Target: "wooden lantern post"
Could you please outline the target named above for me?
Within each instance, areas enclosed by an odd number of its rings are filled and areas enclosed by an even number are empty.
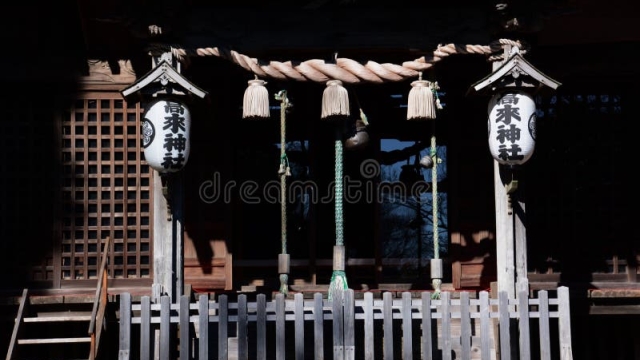
[[[127,101],[147,101],[142,127],[143,145],[147,162],[154,170],[153,185],[154,216],[153,239],[154,244],[152,300],[157,303],[162,295],[169,295],[174,302],[184,293],[183,259],[184,223],[184,191],[181,170],[188,160],[189,140],[189,131],[191,115],[187,105],[193,97],[204,99],[208,94],[193,84],[181,74],[181,65],[169,51],[158,56],[152,56],[152,70],[125,89],[120,92]]]
[[[532,97],[545,87],[554,90],[561,84],[545,75],[524,59],[519,47],[505,45],[503,61],[494,62],[493,72],[471,86],[470,91],[492,96],[488,117],[489,132],[499,127],[503,132],[506,128],[505,113],[513,114],[513,124],[508,125],[514,130],[509,138],[499,137],[489,138],[494,164],[494,178],[496,229],[497,282],[499,292],[506,291],[510,298],[515,298],[518,293],[529,290],[527,275],[527,255],[525,209],[525,201],[522,193],[523,181],[517,177],[517,169],[532,155],[535,138],[535,104]],[[529,143],[521,144],[515,143],[522,140]],[[492,104],[496,109],[492,113]],[[519,98],[521,103],[515,103]]]

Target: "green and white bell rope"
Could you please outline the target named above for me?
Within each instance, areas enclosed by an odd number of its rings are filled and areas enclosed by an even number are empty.
[[[287,191],[286,178],[291,175],[289,163],[286,151],[286,111],[290,104],[285,91],[283,90],[275,94],[275,99],[281,101],[280,108],[280,163],[278,173],[280,177],[281,225],[281,252],[278,257],[278,269],[280,284],[280,293],[284,294],[288,294],[288,285],[290,266],[290,257],[287,251]]]

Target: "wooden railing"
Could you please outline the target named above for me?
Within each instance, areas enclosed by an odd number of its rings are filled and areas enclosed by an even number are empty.
[[[551,359],[572,360],[568,287],[559,287],[556,298],[549,298],[547,291],[540,291],[537,298],[529,298],[525,291],[516,299],[509,299],[505,293],[499,293],[498,298],[490,298],[486,291],[480,292],[478,298],[471,299],[468,292],[461,292],[459,299],[452,299],[450,293],[443,292],[440,299],[432,299],[429,292],[419,293],[418,299],[405,291],[399,299],[388,292],[376,300],[369,291],[356,301],[352,289],[336,295],[332,301],[323,298],[322,294],[316,293],[312,299],[306,299],[298,292],[292,301],[277,293],[275,300],[267,302],[264,294],[256,295],[256,302],[248,302],[245,294],[238,295],[238,302],[230,303],[226,295],[219,295],[216,302],[203,295],[193,304],[186,295],[173,304],[168,296],[161,297],[159,304],[151,304],[148,296],[142,296],[140,303],[133,304],[129,292],[120,295],[119,360],[178,359],[295,359],[400,359],[493,359],[508,360]],[[138,335],[139,350],[131,347],[133,334]]]
[[[23,319],[26,312],[26,308],[29,304],[28,289],[24,288],[20,299],[18,311],[16,316],[13,329],[6,356],[6,360],[10,360],[14,359],[15,348],[22,330]]]
[[[98,275],[98,279],[89,328],[88,333],[91,339],[90,342],[90,349],[89,360],[95,360],[98,353],[100,340],[102,332],[106,324],[104,323],[106,309],[108,302],[107,292],[108,286],[108,270],[107,272],[108,255],[111,239],[107,237],[103,247],[100,268]]]

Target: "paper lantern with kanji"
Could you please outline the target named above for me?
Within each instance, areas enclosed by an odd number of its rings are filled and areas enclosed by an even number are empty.
[[[188,161],[190,149],[190,135],[191,113],[184,103],[173,99],[162,99],[151,103],[144,113],[144,119],[142,125],[142,137],[145,159],[151,167],[161,173],[173,173],[182,169]]]
[[[535,102],[532,96],[523,91],[515,90],[508,90],[495,95],[491,98],[488,108],[488,119],[489,147],[492,155],[499,163],[507,165],[520,165],[526,162],[532,155],[535,147],[536,115],[536,109]]]

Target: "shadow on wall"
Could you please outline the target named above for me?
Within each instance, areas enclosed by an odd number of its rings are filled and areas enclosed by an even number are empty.
[[[30,5],[15,3],[11,5],[11,14],[0,24],[0,32],[12,35],[3,38],[5,46],[11,50],[12,55],[0,58],[6,92],[0,100],[3,111],[2,130],[0,134],[3,150],[0,160],[0,273],[5,275],[2,279],[2,290],[20,289],[29,281],[51,281],[53,274],[50,270],[54,240],[56,197],[59,193],[59,163],[57,146],[59,131],[56,127],[55,115],[68,108],[69,95],[76,90],[78,73],[83,63],[82,35],[74,1],[47,4],[34,8]],[[55,12],[55,17],[49,15]]]

